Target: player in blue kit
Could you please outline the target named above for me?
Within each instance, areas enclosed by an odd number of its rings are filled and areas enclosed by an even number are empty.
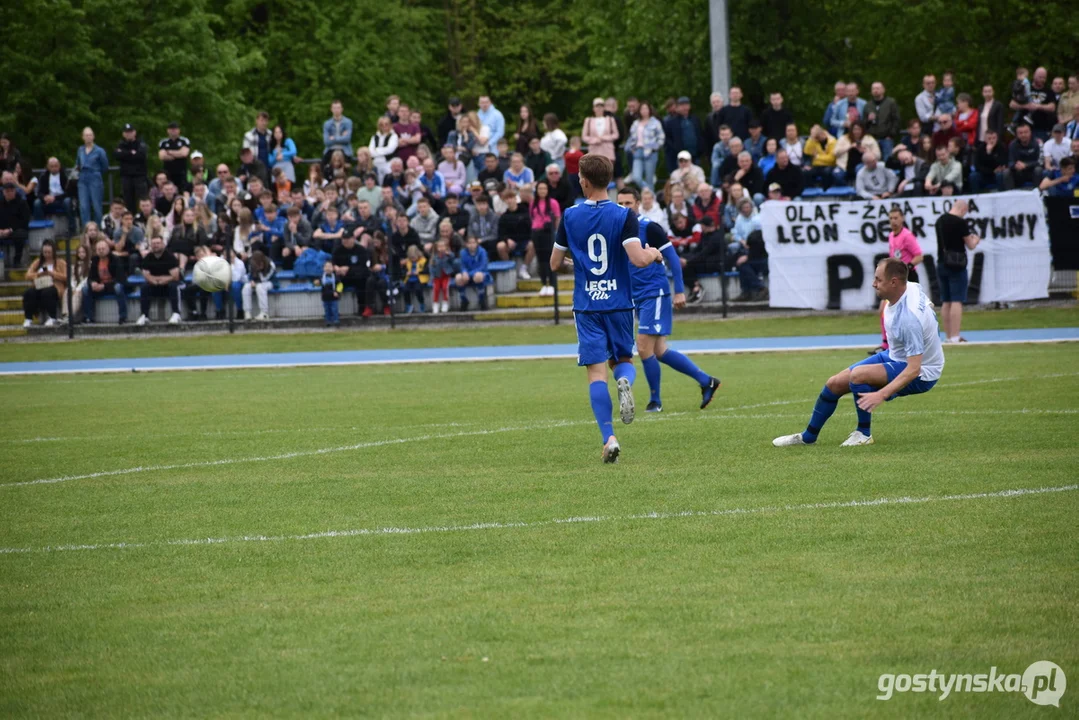
[[[635,418],[632,386],[636,373],[633,363],[633,306],[631,296],[630,263],[639,268],[663,261],[659,249],[642,247],[637,215],[610,201],[606,194],[613,172],[612,162],[603,156],[590,154],[580,160],[579,179],[585,203],[566,209],[555,240],[550,265],[555,272],[561,267],[567,252],[572,255],[575,277],[574,312],[578,343],[578,365],[587,367],[591,407],[603,439],[602,462],[614,463],[621,449],[613,431],[613,407],[608,388],[608,363],[612,364],[617,386],[621,419],[626,425]]]
[[[661,362],[695,380],[701,388],[702,397],[700,409],[706,408],[720,386],[720,381],[701,370],[685,355],[667,347],[665,337],[671,335],[673,323],[673,308],[684,308],[686,303],[680,259],[662,228],[645,217],[638,217],[642,242],[645,246],[659,249],[671,270],[675,291],[672,297],[664,265],[652,264],[642,268],[634,267],[630,269],[632,298],[637,311],[638,327],[637,346],[651,394],[646,412],[662,412],[662,404],[660,394]],[[640,194],[633,186],[626,186],[617,193],[618,204],[637,214]]]

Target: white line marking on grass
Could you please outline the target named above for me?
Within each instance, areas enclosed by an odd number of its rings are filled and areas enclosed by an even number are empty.
[[[392,445],[433,440],[497,434],[509,432],[545,429],[574,425],[591,424],[592,421],[557,421],[548,423],[452,433],[430,434],[419,436],[372,441],[335,447],[296,451],[266,456],[232,458],[195,462],[136,467],[20,482],[0,484],[0,488],[52,484],[62,483],[77,480],[180,469],[201,468],[244,463],[265,462],[315,456]]]
[[[207,431],[171,431],[167,433],[138,433],[139,438],[216,437],[243,437],[276,434],[294,435],[315,433],[355,431],[365,429],[358,426],[333,426],[331,427],[311,427],[246,430],[242,429]],[[0,439],[0,445],[11,444],[27,444],[49,442],[66,442],[115,439],[116,434],[98,435],[49,437],[38,437],[19,439]],[[472,427],[479,424],[468,422],[448,422],[393,426],[384,426],[381,430],[409,430],[433,427]]]
[[[721,509],[706,511],[651,512],[618,516],[594,515],[535,521],[478,522],[470,524],[418,527],[391,526],[387,527],[321,531],[295,535],[246,535],[242,536],[181,539],[135,543],[120,542],[116,543],[59,545],[30,548],[0,548],[0,554],[15,554],[103,550],[116,550],[155,547],[211,545],[256,542],[277,542],[374,536],[450,533],[486,530],[525,529],[561,525],[734,516],[854,508],[909,505],[989,499],[1006,499],[1079,490],[1078,484],[1063,486],[1035,488],[1018,488],[987,492],[938,496],[912,497],[908,496],[801,504]]]
[[[412,437],[370,441],[343,446],[296,451],[266,456],[232,458],[186,463],[143,466],[9,483],[0,483],[0,488],[58,484],[71,481],[181,469],[284,460],[438,439],[448,439],[523,431],[542,430],[593,424],[591,420],[559,420],[543,423],[452,433],[430,434]],[[648,423],[661,422],[692,417],[702,420],[767,419],[793,416],[776,414],[732,415],[742,410],[781,406],[814,402],[816,398],[785,400],[751,404],[722,409],[716,408],[717,412],[702,414],[697,411],[666,412],[663,416],[649,418]],[[977,415],[1014,414],[1075,414],[1076,410],[1029,409],[1015,410],[987,410],[964,411],[891,411],[890,414],[912,415],[917,414]],[[1031,378],[1000,378],[972,381],[966,384],[979,384]],[[45,442],[52,438],[40,438],[30,442]],[[450,428],[454,424],[432,425]],[[1079,373],[1066,373],[1059,376],[1071,376]],[[224,435],[231,431],[214,431]],[[941,387],[954,387],[958,383]],[[257,433],[278,431],[252,431]]]
[[[557,420],[544,423],[451,433],[432,434],[403,438],[388,439],[320,449],[296,451],[267,456],[232,458],[196,462],[136,467],[10,483],[0,483],[0,488],[55,484],[78,480],[181,469],[227,465],[254,462],[265,462],[313,456],[429,440],[498,434],[509,432],[541,430],[594,424],[594,420]],[[769,406],[789,404],[802,401],[778,401],[728,408],[726,412]],[[667,418],[699,414],[687,411],[683,413],[668,413]],[[658,422],[664,418],[653,418],[651,422]]]

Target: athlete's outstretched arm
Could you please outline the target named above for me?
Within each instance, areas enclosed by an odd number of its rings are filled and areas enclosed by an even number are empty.
[[[875,392],[861,395],[858,401],[858,407],[867,412],[872,412],[875,408],[883,403],[890,397],[904,388],[919,376],[922,363],[923,355],[919,354],[907,357],[907,365],[894,380]]]
[[[682,269],[679,257],[672,244],[668,243],[661,252],[665,259],[668,267],[671,271],[675,292],[677,294],[684,294],[685,290]]]

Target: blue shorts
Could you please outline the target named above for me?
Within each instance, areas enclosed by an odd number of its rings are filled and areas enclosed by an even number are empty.
[[[637,305],[637,318],[639,325],[638,334],[656,336],[671,336],[673,323],[672,312],[672,303],[670,295],[641,300]]]
[[[585,366],[607,362],[610,359],[633,358],[635,343],[633,310],[624,310],[605,313],[575,313],[575,322],[578,341],[578,366]]]
[[[968,270],[964,268],[960,270],[949,269],[940,262],[937,267],[941,299],[942,303],[951,302],[965,303],[967,301],[968,279]]]
[[[888,351],[882,351],[850,366],[850,370],[861,365],[883,365],[886,371],[888,383],[892,382],[907,366],[907,362],[892,360]],[[935,386],[936,380],[924,380],[920,378],[916,378],[899,392],[886,399],[890,401],[897,397],[920,394],[927,392]]]

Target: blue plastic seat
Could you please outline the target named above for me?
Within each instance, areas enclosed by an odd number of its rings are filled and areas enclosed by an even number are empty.
[[[512,271],[516,269],[516,263],[510,259],[506,261],[496,261],[488,263],[488,272],[494,273],[499,272]]]
[[[812,188],[805,188],[802,192],[801,197],[805,199],[813,198],[822,196],[825,192],[819,188]]]
[[[823,193],[828,197],[848,197],[856,195],[856,192],[854,188],[849,186],[833,186]]]

